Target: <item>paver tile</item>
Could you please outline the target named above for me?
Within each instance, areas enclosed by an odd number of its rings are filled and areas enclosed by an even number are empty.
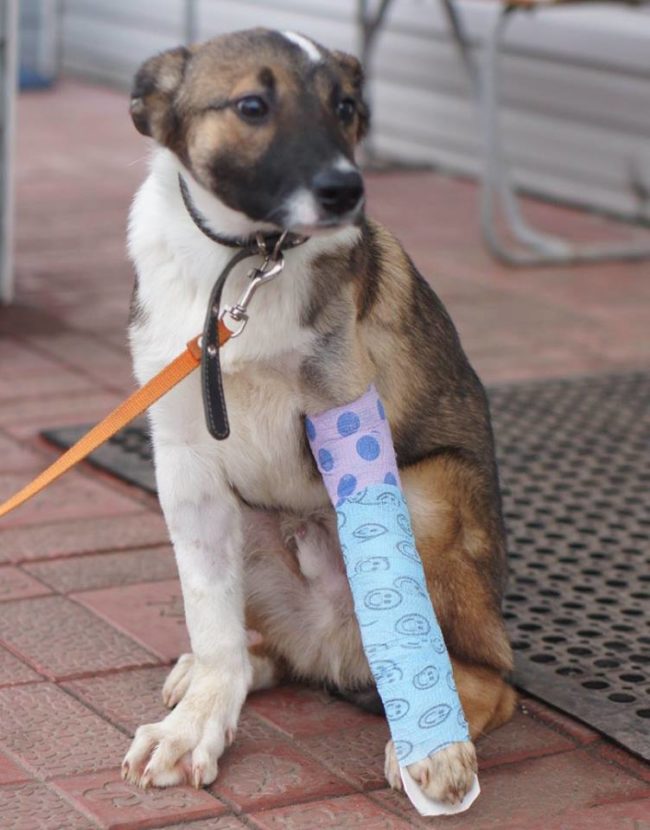
[[[185,623],[180,583],[175,579],[79,593],[74,595],[75,599],[127,634],[164,660],[171,660],[191,650]]]
[[[368,723],[363,726],[327,734],[304,738],[301,743],[308,751],[322,763],[349,781],[357,788],[368,790],[386,787],[384,772],[384,752],[389,733],[386,721],[377,716],[372,723]]]
[[[112,587],[136,583],[175,578],[177,573],[174,557],[169,546],[153,548],[143,548],[136,551],[90,555],[51,562],[29,563],[23,569],[60,593],[65,593]]]
[[[109,372],[130,362],[128,355],[107,345],[94,335],[73,330],[63,330],[55,337],[36,335],[31,338],[31,342],[34,348],[45,351],[54,358],[87,373],[90,368],[95,371],[104,371]],[[124,335],[126,342],[126,318],[123,322],[125,328]],[[73,289],[77,282],[78,278],[73,283]]]
[[[526,828],[526,830],[650,830],[650,799],[632,801],[622,804],[612,804],[585,808],[579,811],[569,811],[553,819],[545,819]],[[510,827],[505,830],[520,830],[515,827]]]
[[[63,392],[76,393],[93,390],[93,380],[69,370],[60,365],[54,364],[49,374],[35,377],[28,375],[9,379],[0,377],[0,402],[13,401],[19,399],[38,399],[42,396],[58,395]]]
[[[95,825],[79,813],[57,794],[41,783],[31,782],[0,787],[0,812],[3,830],[96,830]]]
[[[439,829],[435,819],[427,817],[421,817],[417,812],[403,792],[394,790],[389,788],[379,790],[375,790],[368,793],[368,798],[373,802],[385,809],[396,814],[408,822],[409,826],[434,830],[444,830],[448,816],[440,821]],[[470,813],[473,813],[478,802],[470,808]]]
[[[404,830],[410,826],[407,822],[394,815],[362,795],[355,795],[329,800],[319,801],[276,809],[253,814],[249,817],[255,827],[265,830],[321,830]]]
[[[144,512],[117,517],[90,518],[41,524],[35,526],[4,528],[0,529],[0,562],[19,562],[103,551],[122,550],[168,542],[169,536],[163,519],[158,513]]]
[[[4,567],[0,567],[0,602],[9,600],[39,596],[50,594],[51,590],[47,586],[15,567],[9,566]]]
[[[627,751],[606,740],[603,740],[591,745],[589,749],[590,753],[608,763],[616,764],[622,767],[635,776],[650,784],[650,763],[644,761]]]
[[[276,741],[286,738],[283,732],[265,721],[261,718],[245,703],[238,725],[235,742],[238,743],[243,741],[254,742],[263,742]]]
[[[589,727],[577,720],[573,719],[559,711],[544,703],[527,697],[521,704],[527,713],[554,729],[569,736],[580,744],[587,744],[599,740],[599,734]]]
[[[114,724],[133,734],[138,726],[145,723],[156,722],[164,718],[169,711],[163,704],[161,695],[164,682],[170,670],[168,666],[125,670],[95,677],[90,677],[64,682],[63,687]],[[283,737],[283,733],[260,718],[246,704],[239,720],[235,743],[277,741]]]
[[[43,377],[50,377],[60,369],[64,368],[59,362],[41,354],[15,339],[9,337],[3,338],[2,347],[3,360],[0,369],[0,380],[4,381],[15,380],[26,377],[36,379]]]
[[[238,818],[232,815],[228,815],[215,819],[211,819],[194,822],[190,824],[177,824],[166,826],[165,830],[246,830],[247,826]]]
[[[35,436],[42,430],[56,426],[72,425],[87,422],[96,422],[110,412],[120,401],[118,394],[92,390],[92,392],[56,395],[45,398],[22,398],[4,402],[0,410],[0,423],[6,433],[20,439]]]
[[[47,778],[109,768],[120,762],[128,744],[128,738],[54,685],[44,683],[0,689],[0,743],[29,769]]]
[[[0,645],[0,686],[14,686],[20,683],[31,683],[38,680],[44,680],[41,675],[5,648]]]
[[[138,726],[145,723],[156,722],[164,718],[168,711],[162,702],[161,693],[163,684],[170,667],[153,667],[117,672],[97,677],[92,677],[66,682],[64,687],[110,721],[133,734]]]
[[[80,810],[89,814],[105,830],[143,830],[147,828],[158,828],[172,821],[186,821],[220,815],[226,811],[224,805],[203,790],[196,790],[187,786],[164,789],[152,788],[145,790],[122,781],[119,770],[110,770],[91,774],[59,779],[52,782],[53,786],[67,796]]]
[[[350,729],[374,723],[377,716],[370,715],[351,705],[336,699],[324,692],[297,686],[284,686],[273,690],[256,693],[249,697],[248,704],[253,711],[292,737],[327,734],[333,731]]]
[[[553,823],[566,812],[584,809],[609,802],[633,800],[650,796],[650,787],[615,767],[594,759],[585,749],[558,754],[492,768],[480,773],[481,793],[474,805],[465,813],[446,817],[444,827],[453,830],[526,830],[533,827],[556,827]],[[372,798],[408,816],[413,814],[413,809],[405,797],[383,791],[372,794]]]
[[[219,764],[219,772],[216,782],[210,787],[210,791],[232,803],[241,810],[265,809],[314,799],[351,793],[352,788],[341,779],[285,741],[279,742],[263,742],[237,741],[225,753]]]
[[[576,746],[576,742],[565,735],[553,730],[543,723],[526,714],[519,708],[508,723],[477,741],[477,751],[480,769],[485,769],[498,764],[518,762],[527,758],[570,750]]]
[[[27,397],[37,397],[76,392],[89,389],[92,384],[81,374],[72,372],[52,355],[39,353],[33,346],[33,338],[28,346],[10,338],[3,338],[2,349],[3,360],[0,369],[0,401],[4,403],[16,399]],[[48,342],[52,343],[51,336]]]
[[[31,775],[0,751],[0,785],[12,784],[31,780]]]
[[[22,656],[37,669],[51,678],[61,678],[77,674],[157,663],[156,658],[150,653],[84,608],[64,597],[54,596],[22,600],[4,604],[0,618],[0,638],[16,653]]]
[[[30,471],[36,473],[46,465],[46,457],[44,453],[40,453],[29,447],[25,446],[6,436],[0,434],[0,453],[2,474],[13,472],[21,472],[27,477],[25,471]]]
[[[15,511],[2,519],[3,528],[88,517],[118,516],[141,511],[141,505],[135,500],[127,498],[109,487],[78,472],[72,471],[67,474]],[[0,476],[0,501],[10,497],[27,483],[25,474],[7,474]]]

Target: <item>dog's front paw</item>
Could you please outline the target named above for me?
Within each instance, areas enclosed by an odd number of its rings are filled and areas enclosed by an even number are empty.
[[[243,666],[237,671],[206,667],[194,659],[191,669],[191,676],[186,692],[176,707],[163,721],[139,727],[122,764],[122,777],[129,782],[145,788],[151,785],[165,787],[189,782],[197,788],[211,784],[217,776],[218,760],[224,749],[233,740],[239,715],[250,681],[250,667],[247,657]]]
[[[477,769],[477,763],[475,747],[471,741],[453,743],[421,761],[410,764],[407,768],[411,776],[431,799],[442,802],[452,804],[460,802],[471,788]],[[386,744],[385,757],[385,774],[390,787],[401,791],[402,785],[399,766],[392,741]]]

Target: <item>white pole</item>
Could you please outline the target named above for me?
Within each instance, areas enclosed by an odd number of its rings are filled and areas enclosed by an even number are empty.
[[[2,77],[0,125],[0,303],[10,303],[14,295],[13,248],[13,152],[15,117],[15,105],[17,81],[17,46],[18,36],[17,13],[17,0],[0,0],[0,12],[2,16],[2,43],[0,52],[2,64]]]

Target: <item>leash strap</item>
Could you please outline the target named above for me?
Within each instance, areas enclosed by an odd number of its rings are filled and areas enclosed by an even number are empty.
[[[224,328],[229,331],[220,319],[220,305],[223,288],[228,277],[235,265],[244,259],[257,254],[257,250],[244,249],[236,254],[232,258],[216,282],[211,293],[205,320],[202,342],[201,375],[202,394],[206,424],[209,433],[218,440],[225,440],[230,432],[222,380],[220,360],[221,332]]]
[[[161,371],[131,395],[36,478],[8,500],[0,505],[0,518],[4,516],[27,501],[61,476],[143,412],[197,368],[201,361],[200,337],[196,337],[188,343],[186,349]],[[218,321],[218,344],[223,345],[232,334],[225,324]]]
[[[242,331],[247,319],[246,307],[258,285],[273,277],[282,270],[281,247],[296,247],[308,238],[284,233],[257,237],[244,240],[224,238],[212,233],[204,219],[192,203],[184,178],[178,177],[184,203],[192,219],[200,230],[214,242],[242,248],[227,264],[213,287],[205,320],[203,335],[188,342],[186,350],[122,403],[32,481],[0,506],[0,519],[41,491],[90,454],[179,383],[201,364],[202,394],[207,428],[211,435],[221,441],[229,436],[229,429],[219,356],[220,347]],[[256,255],[263,255],[267,257],[261,269],[256,269],[248,276],[254,279],[237,306],[228,310],[232,319],[242,323],[237,331],[231,330],[221,319],[220,303],[224,284],[235,265],[244,259]]]

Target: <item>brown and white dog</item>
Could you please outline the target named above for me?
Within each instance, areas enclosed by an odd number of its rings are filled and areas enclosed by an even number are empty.
[[[363,184],[353,153],[368,124],[359,62],[345,54],[329,51],[301,35],[259,29],[218,37],[200,46],[170,50],[145,62],[136,77],[130,110],[137,129],[157,142],[150,174],[134,198],[128,243],[138,273],[130,334],[136,377],[143,383],[181,351],[201,329],[213,283],[234,252],[206,237],[190,218],[179,191],[178,173],[184,175],[192,201],[214,233],[238,238],[284,229],[311,236],[308,242],[286,253],[285,271],[254,298],[248,330],[223,348],[222,369],[232,431],[228,439],[217,443],[206,431],[198,375],[190,377],[151,409],[151,422],[159,496],[176,553],[193,653],[180,658],[164,685],[163,698],[173,710],[162,722],[140,726],[123,763],[124,777],[141,785],[208,784],[216,778],[218,758],[233,739],[246,693],[291,677],[325,685],[368,707],[378,702],[354,614],[327,495],[306,443],[304,417],[358,398],[374,380],[385,405],[430,594],[443,629],[473,739],[509,719],[516,697],[502,676],[511,669],[511,652],[499,608],[505,579],[505,545],[491,429],[485,394],[461,347],[450,317],[395,238],[363,215]],[[431,797],[455,802],[467,792],[476,764],[474,745],[458,743],[409,768]],[[247,267],[237,266],[225,288],[223,303],[236,301],[245,285]],[[391,786],[402,786],[391,741],[386,747],[386,775]],[[258,632],[253,645],[246,628]]]

